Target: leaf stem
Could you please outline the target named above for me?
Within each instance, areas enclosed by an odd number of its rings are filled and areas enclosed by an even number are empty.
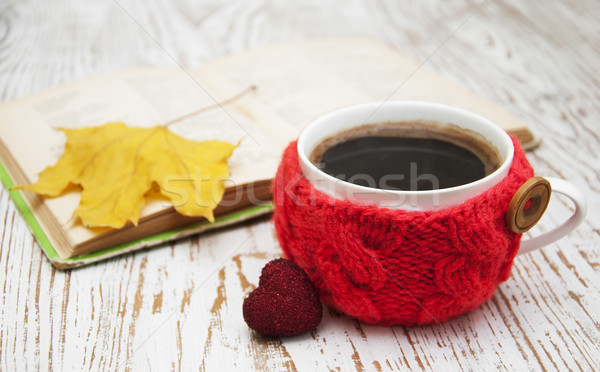
[[[220,107],[224,104],[228,104],[233,102],[239,99],[250,92],[254,91],[258,88],[254,84],[249,86],[239,93],[225,100],[199,109],[186,114],[182,116],[172,120],[163,125],[167,127],[175,123],[183,120],[198,114],[202,112],[210,110],[215,108]]]

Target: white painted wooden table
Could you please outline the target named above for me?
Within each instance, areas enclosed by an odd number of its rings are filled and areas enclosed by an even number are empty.
[[[158,247],[69,272],[55,271],[44,257],[4,189],[0,198],[0,285],[2,289],[0,328],[0,370],[230,370],[387,370],[394,369],[457,370],[600,370],[600,196],[600,69],[600,4],[597,0],[547,1],[490,0],[484,1],[336,1],[271,2],[125,1],[49,1],[1,0],[0,5],[0,98],[8,100],[81,77],[141,65],[182,65],[193,67],[225,54],[276,42],[346,36],[367,36],[396,47],[401,52],[459,82],[529,122],[544,138],[543,144],[528,156],[539,174],[563,177],[581,186],[589,201],[590,213],[582,226],[562,241],[516,260],[511,278],[500,286],[494,296],[476,311],[441,325],[408,328],[369,326],[327,310],[316,332],[289,339],[265,339],[249,331],[242,318],[241,301],[256,286],[262,265],[281,254],[268,219]],[[549,229],[569,214],[569,203],[562,199],[553,202],[537,231]]]

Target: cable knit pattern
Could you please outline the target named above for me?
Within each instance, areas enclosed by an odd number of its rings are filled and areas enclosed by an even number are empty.
[[[296,142],[292,142],[285,151],[274,182],[274,224],[280,244],[285,254],[305,270],[317,288],[324,303],[364,322],[383,325],[409,325],[441,322],[477,308],[492,295],[497,285],[509,277],[513,260],[519,248],[521,235],[513,233],[505,224],[505,215],[508,205],[516,190],[534,173],[518,142],[513,138],[515,149],[514,159],[509,175],[496,186],[458,206],[435,212],[414,212],[356,205],[346,201],[337,201],[314,189],[303,176],[298,161]]]

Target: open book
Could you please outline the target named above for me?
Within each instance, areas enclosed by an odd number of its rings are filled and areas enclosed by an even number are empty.
[[[538,142],[525,123],[457,84],[407,59],[393,49],[366,39],[350,39],[309,42],[268,47],[218,59],[192,72],[177,68],[142,68],[89,78],[49,89],[30,96],[0,105],[0,175],[5,186],[32,183],[46,166],[54,164],[63,152],[65,138],[57,127],[76,128],[99,125],[112,121],[121,121],[131,126],[151,126],[164,123],[200,108],[210,106],[255,85],[258,89],[229,104],[223,104],[171,126],[171,131],[193,140],[217,139],[241,144],[229,160],[230,173],[223,203],[215,211],[216,221],[211,223],[201,218],[182,217],[163,200],[148,200],[137,226],[128,225],[120,229],[88,229],[71,216],[79,201],[79,194],[76,190],[56,198],[44,198],[27,191],[10,191],[12,196],[47,256],[55,266],[63,268],[80,265],[203,231],[231,224],[271,212],[270,185],[283,150],[313,118],[341,106],[370,101],[395,100],[424,100],[455,105],[478,113],[494,121],[521,140],[525,147],[533,146]]]

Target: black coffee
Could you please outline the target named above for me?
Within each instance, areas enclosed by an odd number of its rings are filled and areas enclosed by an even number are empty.
[[[342,134],[338,135],[331,146],[327,146],[312,160],[319,168],[328,174],[345,181],[364,186],[392,190],[423,190],[442,189],[466,184],[483,178],[498,167],[499,159],[489,156],[484,160],[460,142],[473,143],[472,138],[468,138],[461,134],[458,142],[455,137],[452,142],[443,139],[430,137],[444,137],[443,133],[435,132],[435,135],[420,133],[418,138],[406,137],[410,132],[404,135],[391,133],[360,136],[344,140]]]

